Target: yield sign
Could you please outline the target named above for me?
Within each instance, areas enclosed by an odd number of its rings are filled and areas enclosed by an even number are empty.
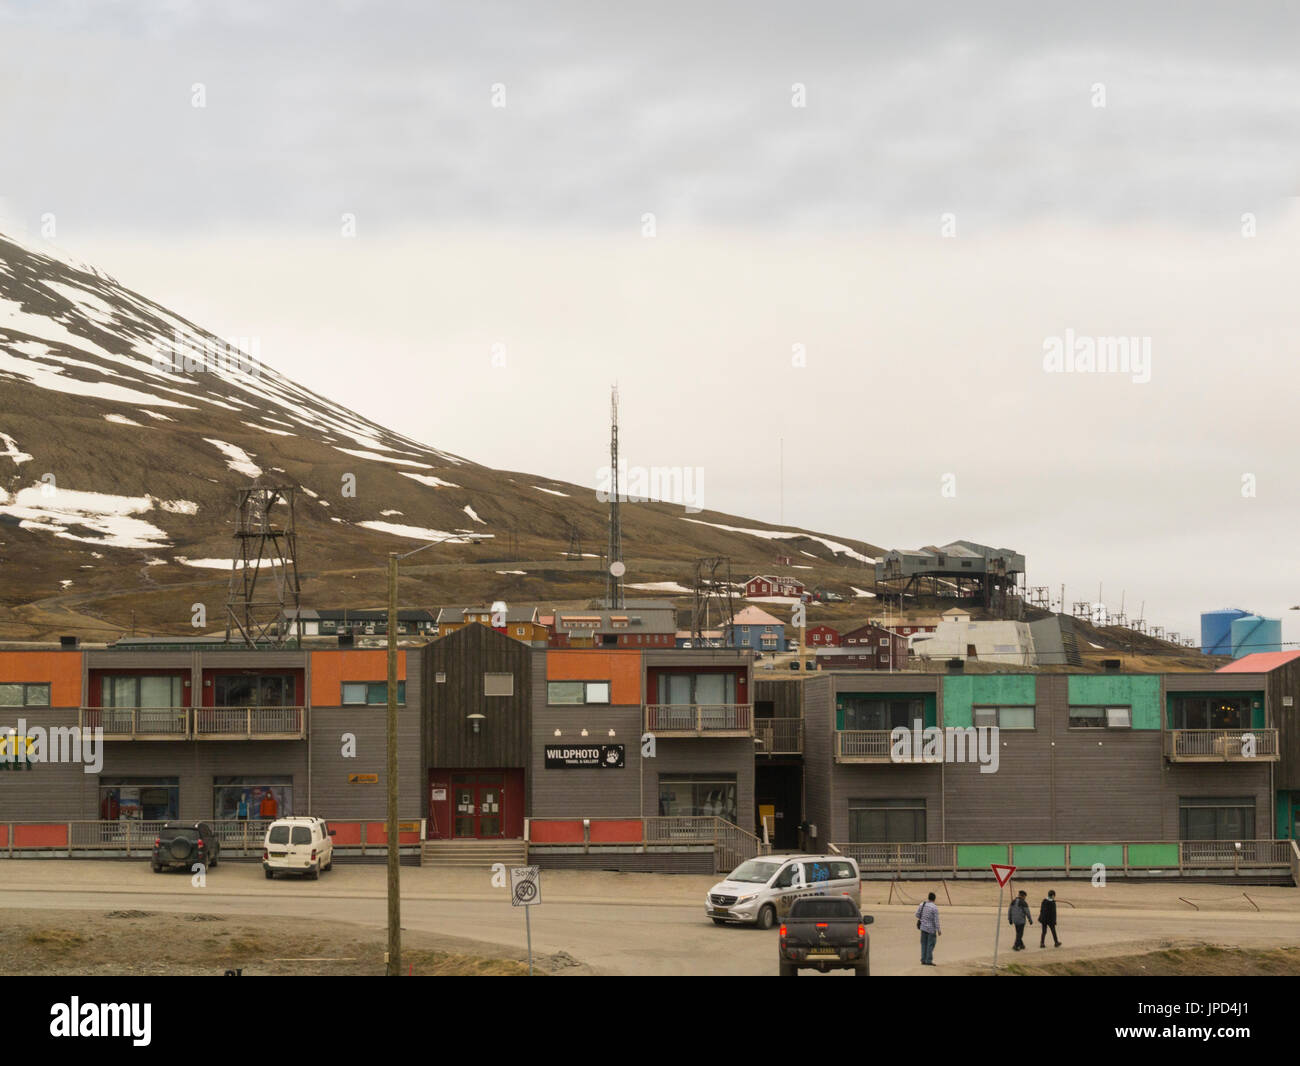
[[[991,867],[1000,886],[1004,886],[1017,868],[1015,866],[1009,865],[991,864]]]

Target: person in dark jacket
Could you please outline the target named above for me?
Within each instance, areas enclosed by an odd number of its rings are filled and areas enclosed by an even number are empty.
[[[1055,947],[1062,946],[1056,932],[1057,914],[1057,906],[1054,890],[1049,890],[1047,897],[1041,901],[1038,919],[1040,927],[1040,948],[1044,948],[1047,932],[1050,928]]]
[[[1016,938],[1013,950],[1025,950],[1023,936],[1026,923],[1033,925],[1027,901],[1027,894],[1025,890],[1020,890],[1018,896],[1012,901],[1008,913],[1008,922],[1015,927]]]

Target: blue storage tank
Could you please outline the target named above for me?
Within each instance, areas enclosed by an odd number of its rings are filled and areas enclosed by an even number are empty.
[[[1231,622],[1232,658],[1238,658],[1257,652],[1278,652],[1282,651],[1281,620],[1249,615]]]
[[[1201,616],[1201,650],[1206,655],[1231,655],[1233,647],[1231,629],[1233,622],[1248,615],[1248,612],[1237,609],[1225,609],[1209,612],[1203,612]]]

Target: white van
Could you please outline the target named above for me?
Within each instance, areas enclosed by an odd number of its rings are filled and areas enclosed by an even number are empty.
[[[276,871],[304,873],[310,879],[317,880],[320,871],[332,869],[333,832],[322,818],[303,816],[293,816],[278,819],[269,826],[265,835],[262,863],[266,878],[273,879]]]
[[[706,898],[706,914],[717,924],[740,923],[757,925],[760,929],[769,929],[786,914],[795,899],[808,896],[831,895],[847,895],[860,907],[861,885],[858,866],[852,858],[835,855],[796,855],[792,856],[762,856],[744,862],[710,890]]]

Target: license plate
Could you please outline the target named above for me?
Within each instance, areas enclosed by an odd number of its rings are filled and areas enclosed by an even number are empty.
[[[282,852],[270,852],[270,857],[275,858],[280,858],[285,857],[286,853]]]
[[[814,949],[809,951],[809,957],[838,957],[838,951],[830,949]]]
[[[714,907],[711,912],[713,915],[718,916],[725,917],[729,915],[729,913],[726,909]]]

